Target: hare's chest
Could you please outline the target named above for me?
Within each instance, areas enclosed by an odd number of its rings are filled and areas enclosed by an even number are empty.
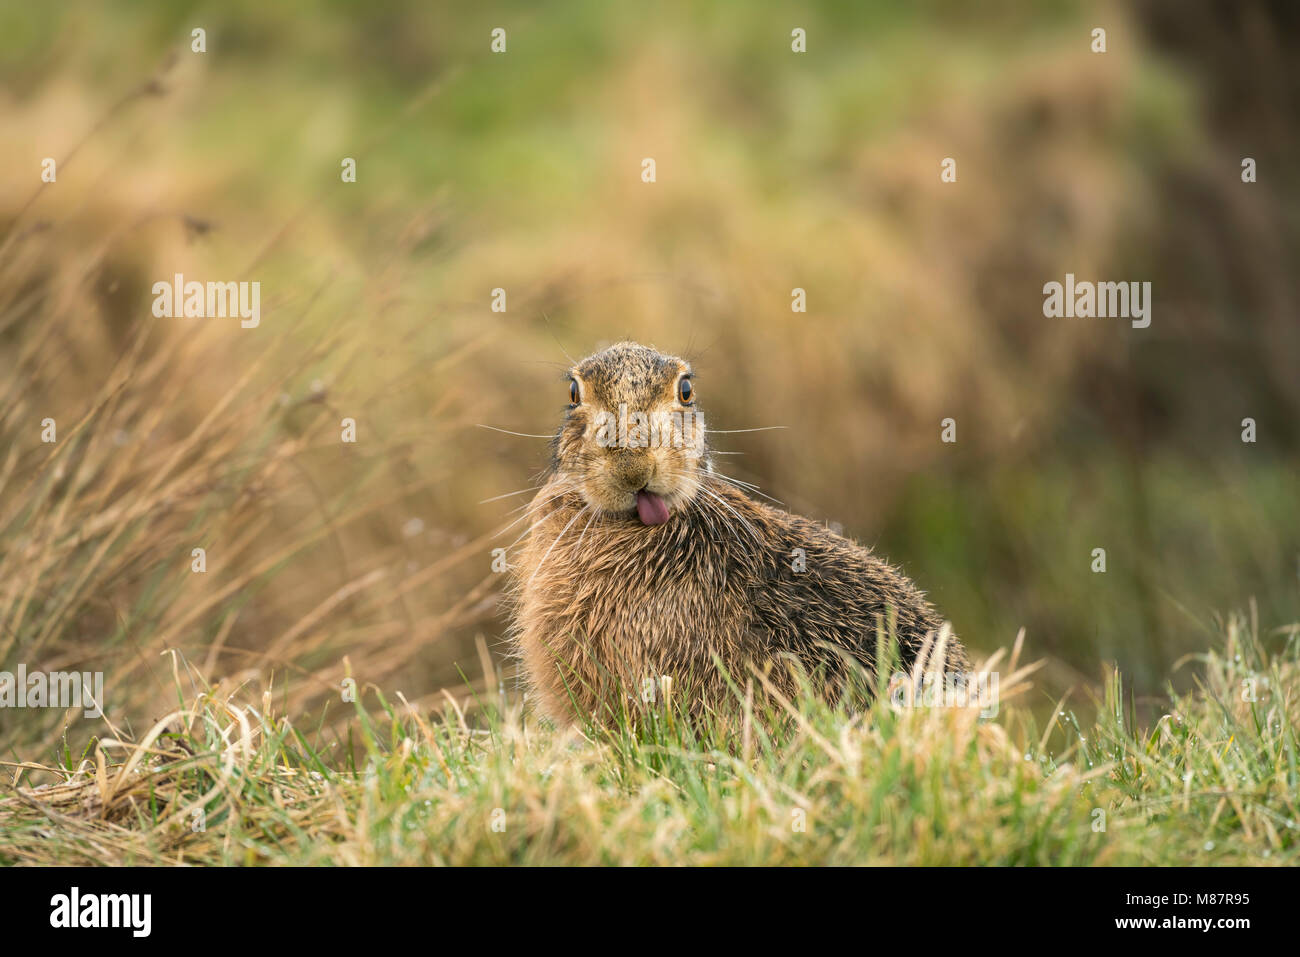
[[[747,625],[747,605],[728,583],[692,567],[688,557],[669,553],[652,560],[626,547],[617,550],[589,545],[569,553],[562,542],[551,555],[562,554],[563,574],[546,574],[546,569],[522,586],[517,632],[522,662],[543,708],[556,717],[574,708],[585,713],[603,701],[668,675],[682,687],[685,679],[715,672],[717,659],[725,662],[741,644]]]
[[[710,636],[727,627],[724,620],[732,616],[723,592],[709,587],[671,559],[656,561],[625,551],[621,553],[593,549],[588,554],[570,556],[566,566],[570,573],[527,588],[525,606],[532,608],[531,621],[554,647],[565,649],[563,657],[571,661],[593,659],[602,666],[612,667],[621,659],[645,665],[688,657],[711,644]]]
[[[548,630],[616,643],[623,648],[685,641],[700,633],[710,612],[706,596],[694,581],[653,569],[592,568],[570,580],[555,585],[545,597]]]

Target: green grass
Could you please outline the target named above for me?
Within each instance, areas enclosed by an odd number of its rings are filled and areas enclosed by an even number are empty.
[[[989,663],[1001,675],[1002,707],[990,721],[973,710],[900,708],[882,702],[856,717],[809,696],[766,716],[742,707],[731,724],[693,732],[670,703],[638,720],[560,732],[525,718],[518,705],[480,698],[469,711],[451,701],[433,718],[370,689],[330,741],[276,713],[270,693],[254,708],[232,696],[200,695],[133,743],[99,739],[78,756],[66,751],[57,768],[28,765],[0,798],[0,863],[191,864],[919,864],[923,865],[1300,864],[1297,747],[1300,724],[1300,625],[1265,635],[1243,615],[1224,623],[1219,647],[1191,663],[1196,690],[1168,698],[1149,727],[1137,729],[1118,674],[1110,677],[1090,727],[1064,709],[1040,729],[1025,704],[1035,693],[1016,650]]]

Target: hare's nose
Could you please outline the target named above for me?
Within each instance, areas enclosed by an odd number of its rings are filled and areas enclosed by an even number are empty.
[[[635,492],[645,487],[653,475],[654,470],[653,463],[646,457],[639,455],[635,456],[619,455],[616,459],[612,472],[614,480],[626,491]]]

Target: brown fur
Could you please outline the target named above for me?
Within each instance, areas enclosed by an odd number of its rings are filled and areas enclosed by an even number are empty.
[[[691,373],[687,362],[634,343],[620,343],[584,360],[571,372],[581,387],[581,401],[569,409],[554,441],[550,476],[530,506],[531,530],[511,571],[515,572],[513,637],[536,705],[560,722],[636,705],[645,680],[670,676],[695,713],[735,699],[714,662],[715,655],[737,685],[758,668],[785,694],[793,690],[793,678],[779,662],[790,659],[820,677],[829,693],[842,686],[846,657],[873,668],[879,622],[892,622],[900,664],[910,669],[928,636],[934,637],[943,622],[921,592],[901,573],[863,547],[811,521],[756,501],[713,471],[710,455],[694,456],[682,448],[609,448],[595,442],[595,414],[603,409],[617,414],[619,403],[648,412],[687,411],[678,398],[678,379]],[[662,496],[671,511],[667,524],[642,525],[635,508],[637,489],[644,487]],[[947,670],[968,671],[968,658],[955,638],[946,645]],[[806,552],[806,570],[792,570],[794,549]]]

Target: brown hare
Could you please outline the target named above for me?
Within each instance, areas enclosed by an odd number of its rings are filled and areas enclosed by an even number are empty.
[[[513,638],[531,696],[542,712],[563,724],[581,716],[602,720],[622,710],[636,708],[669,677],[692,714],[725,707],[748,682],[789,695],[797,689],[795,664],[829,693],[845,690],[845,675],[873,667],[882,628],[892,637],[898,663],[907,671],[925,650],[929,671],[966,672],[970,664],[959,641],[939,632],[943,621],[911,581],[868,549],[814,522],[755,500],[714,470],[689,363],[634,342],[622,342],[589,357],[570,370],[568,409],[552,443],[552,459],[545,483],[528,508],[532,527],[512,567]]]

